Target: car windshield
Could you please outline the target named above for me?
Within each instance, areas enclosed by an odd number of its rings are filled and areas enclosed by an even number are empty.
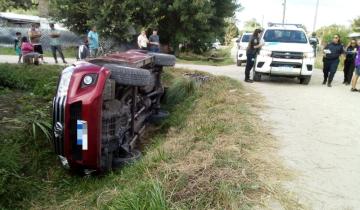
[[[263,38],[265,42],[276,42],[295,43],[307,43],[307,39],[305,33],[301,31],[291,30],[284,30],[276,29],[273,29],[265,31],[264,38]]]
[[[240,41],[245,42],[250,42],[251,35],[247,34],[242,36],[242,40]]]

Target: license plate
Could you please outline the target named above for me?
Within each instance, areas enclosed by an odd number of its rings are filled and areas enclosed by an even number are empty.
[[[87,123],[86,121],[78,120],[77,121],[77,145],[82,146],[82,150],[87,150],[88,148],[88,128]]]
[[[283,66],[278,68],[280,69],[278,70],[286,72],[291,71],[289,72],[293,71],[293,67],[289,66]]]

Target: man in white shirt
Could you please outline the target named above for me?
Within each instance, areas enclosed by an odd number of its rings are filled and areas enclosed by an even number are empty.
[[[147,50],[147,46],[149,42],[148,38],[147,38],[145,30],[142,30],[141,34],[138,37],[137,44],[138,42],[138,47],[143,50]]]

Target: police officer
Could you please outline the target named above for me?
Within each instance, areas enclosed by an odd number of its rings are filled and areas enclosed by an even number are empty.
[[[346,53],[346,58],[344,62],[344,80],[343,84],[348,85],[350,85],[355,67],[355,60],[357,53],[358,46],[356,40],[354,39],[352,39],[349,45],[346,50],[345,55]]]
[[[250,41],[246,51],[247,57],[247,62],[245,70],[245,82],[253,83],[253,80],[250,80],[250,72],[254,65],[255,59],[260,49],[260,48],[264,45],[260,43],[260,39],[261,29],[256,29],[253,34]]]
[[[339,58],[344,52],[344,47],[341,43],[340,36],[336,33],[333,38],[333,41],[327,45],[324,49],[324,53],[323,64],[324,62],[323,68],[324,78],[323,85],[327,84],[328,87],[332,87],[332,82],[338,67],[339,63]]]

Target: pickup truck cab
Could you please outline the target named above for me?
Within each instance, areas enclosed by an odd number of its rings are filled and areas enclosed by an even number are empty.
[[[301,84],[309,84],[313,72],[315,59],[313,49],[307,36],[305,31],[301,25],[291,24],[274,24],[270,23],[268,28],[265,29],[261,36],[261,40],[264,45],[261,49],[256,59],[254,74],[254,81],[260,81],[262,75],[279,76],[286,77],[299,78]]]

